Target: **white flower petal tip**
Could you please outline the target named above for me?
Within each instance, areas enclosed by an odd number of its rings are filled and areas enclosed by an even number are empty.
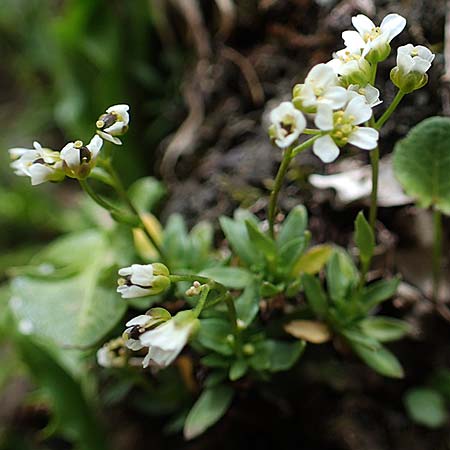
[[[338,157],[340,152],[338,147],[333,140],[328,134],[324,136],[319,138],[314,142],[313,146],[313,150],[314,154],[318,157],[325,163],[330,163],[334,161]]]
[[[123,104],[118,104],[107,108],[106,113],[102,114],[96,122],[97,134],[104,139],[117,145],[122,145],[122,141],[116,137],[127,133],[130,118],[128,113],[129,109],[129,105]]]
[[[269,135],[278,147],[282,148],[286,148],[293,144],[304,130],[306,126],[306,120],[303,114],[298,110],[294,106],[291,102],[282,102],[279,106],[271,111],[270,116],[271,125],[269,131]]]

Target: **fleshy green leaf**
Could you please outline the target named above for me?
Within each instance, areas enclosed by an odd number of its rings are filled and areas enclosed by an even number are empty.
[[[280,249],[287,244],[293,240],[300,238],[304,238],[304,232],[305,232],[308,220],[308,216],[306,208],[302,205],[299,205],[293,208],[285,220],[278,235],[277,240],[277,244]]]
[[[233,289],[243,289],[250,284],[253,280],[253,275],[245,269],[236,267],[228,267],[216,266],[218,267],[213,267],[203,270],[200,275],[208,277],[222,284],[228,288]]]
[[[358,273],[349,255],[344,250],[336,249],[327,264],[326,278],[327,280],[328,291],[332,300],[337,301],[345,299],[350,292],[352,287],[358,283]]]
[[[187,260],[189,257],[189,240],[185,222],[181,215],[177,214],[172,214],[169,219],[164,229],[163,240],[163,246],[169,267],[172,270],[181,269],[185,269],[188,264]]]
[[[319,318],[325,317],[327,313],[328,307],[328,302],[326,294],[321,285],[319,279],[309,274],[305,273],[302,278],[302,281],[308,303],[315,315]]]
[[[204,390],[188,414],[184,427],[184,437],[189,440],[198,436],[214,424],[225,414],[231,403],[234,392],[232,388],[228,386],[220,385]]]
[[[238,318],[247,326],[251,323],[258,313],[259,309],[259,304],[260,298],[258,286],[253,282],[248,285],[244,291],[235,301],[235,305],[237,313]]]
[[[228,321],[218,318],[208,318],[200,320],[200,328],[196,337],[203,346],[224,355],[229,355],[233,354],[233,350],[230,344],[230,337],[233,337],[230,323]]]
[[[276,250],[277,252],[275,241],[265,234],[251,221],[246,221],[245,223],[250,241],[252,245],[262,252],[267,259],[272,260],[276,257]]]
[[[333,248],[329,245],[318,245],[313,247],[312,247],[300,257],[300,258],[295,264],[291,274],[293,276],[297,276],[303,273],[314,274],[318,273],[325,265],[333,253]]]
[[[410,329],[410,326],[405,322],[391,317],[375,316],[373,317],[369,317],[360,322],[360,326],[364,334],[381,342],[386,342],[399,339],[406,335]]]
[[[166,194],[166,190],[161,182],[152,177],[145,177],[139,179],[132,184],[128,190],[129,195],[134,205],[138,210],[140,212],[150,212]]]
[[[442,117],[431,117],[418,124],[408,133],[407,137],[397,142],[394,152],[393,165],[395,174],[407,194],[417,199],[418,204],[425,208],[433,205],[445,214],[450,214],[450,179],[448,175],[450,171],[450,119]]]
[[[393,378],[403,378],[404,374],[403,368],[397,358],[388,350],[385,347],[381,346],[377,349],[372,350],[366,346],[359,344],[353,341],[351,344],[354,351],[366,364],[377,372],[382,375]]]
[[[229,372],[229,377],[231,381],[235,381],[243,377],[246,373],[248,369],[248,363],[243,359],[239,359],[235,361],[234,361],[231,366]]]
[[[369,310],[373,308],[382,302],[390,298],[394,295],[397,290],[400,280],[399,278],[394,278],[390,280],[382,280],[372,283],[368,287],[364,288],[361,299],[361,303]]]
[[[291,274],[292,270],[295,265],[299,260],[304,252],[306,247],[306,241],[305,237],[300,237],[292,240],[288,242],[281,247],[279,251],[279,271],[287,275]]]
[[[256,370],[267,370],[271,372],[276,372],[290,369],[298,360],[304,351],[306,344],[304,341],[300,341],[288,342],[276,340],[266,340],[255,345],[255,352],[249,361],[251,366]]]
[[[448,414],[445,405],[444,397],[438,392],[429,388],[416,388],[408,391],[404,398],[404,403],[409,416],[415,422],[430,428],[437,428],[442,426],[448,421]]]
[[[369,224],[365,218],[363,213],[359,212],[355,221],[355,242],[359,250],[361,262],[364,264],[368,263],[372,258],[375,246],[375,240],[373,232]]]

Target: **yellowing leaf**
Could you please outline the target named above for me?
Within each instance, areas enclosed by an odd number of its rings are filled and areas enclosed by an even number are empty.
[[[148,232],[152,237],[156,243],[156,244],[160,245],[162,244],[163,230],[161,223],[158,220],[153,214],[145,212],[139,215],[145,227]]]
[[[331,338],[331,332],[327,325],[321,322],[316,321],[304,320],[294,320],[284,326],[285,331],[289,334],[299,339],[316,344],[320,344],[329,341]]]
[[[306,273],[314,275],[320,271],[327,262],[332,254],[333,250],[332,246],[324,244],[325,245],[318,245],[311,248],[301,256],[297,262],[296,262],[292,271],[292,275],[295,276],[299,275],[302,273]]]

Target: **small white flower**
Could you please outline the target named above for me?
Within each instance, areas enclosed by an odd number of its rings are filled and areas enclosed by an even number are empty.
[[[333,68],[326,64],[318,64],[311,69],[307,76],[303,85],[297,85],[294,89],[294,103],[308,112],[314,112],[318,105],[323,104],[328,104],[334,109],[340,108],[345,104],[347,97],[346,89],[339,85],[339,80]]]
[[[145,331],[146,327],[154,322],[153,316],[145,314],[146,315],[140,315],[132,319],[126,323],[127,328],[123,335],[125,342],[126,347],[133,351],[137,351],[145,347],[140,343],[140,335]]]
[[[100,366],[107,368],[121,368],[125,366],[127,362],[128,358],[127,352],[124,346],[123,338],[116,338],[104,344],[97,352],[97,361]]]
[[[171,319],[153,329],[147,331],[141,335],[140,340],[143,346],[149,347],[149,350],[143,362],[143,368],[148,367],[151,362],[161,368],[166,367],[172,363],[179,354],[186,344],[198,325],[198,321],[191,311],[183,311]]]
[[[121,294],[122,298],[135,298],[150,295],[152,286],[154,279],[153,267],[152,264],[144,265],[134,264],[129,267],[120,269],[118,273],[124,278],[119,279],[119,285],[117,288],[117,292]]]
[[[64,177],[64,173],[62,169],[62,161],[59,152],[44,148],[37,142],[33,142],[34,149],[17,148],[13,148],[9,150],[10,155],[13,160],[10,166],[14,169],[15,174],[19,176],[27,176],[31,178],[32,185],[37,185],[47,181],[61,181]]]
[[[330,106],[326,105],[321,105],[318,110],[315,120],[315,124],[320,130],[328,132],[326,135],[322,136],[315,141],[313,145],[313,151],[322,161],[327,163],[335,160],[339,154],[339,148],[349,143],[366,150],[374,149],[377,145],[379,135],[377,130],[369,127],[363,127],[357,126],[362,123],[368,121],[372,115],[371,107],[366,102],[364,97],[359,95],[350,100],[344,110],[333,112]]]
[[[362,49],[355,49],[345,48],[338,51],[333,54],[333,59],[326,64],[333,69],[336,74],[342,77],[340,81],[347,81],[351,83],[366,84],[370,80],[371,74],[371,65],[362,55]]]
[[[378,89],[368,83],[366,86],[362,87],[358,85],[350,85],[347,90],[348,90],[349,99],[357,96],[358,95],[365,97],[367,104],[373,108],[374,107],[382,103],[382,100],[380,100],[380,93]]]
[[[390,43],[392,39],[402,32],[406,25],[406,19],[397,14],[389,14],[383,19],[379,28],[365,15],[360,14],[352,18],[352,22],[357,31],[343,31],[342,36],[346,46],[352,48],[362,49],[362,56],[366,56],[373,52],[375,56],[374,61],[380,61],[386,59],[390,52]]]
[[[120,104],[109,107],[106,111],[106,113],[101,115],[96,123],[97,131],[98,135],[104,139],[115,144],[120,145],[122,144],[121,140],[116,137],[125,134],[128,129],[129,119],[129,106],[125,104]]]
[[[95,165],[97,157],[103,144],[102,140],[99,136],[95,135],[88,145],[84,146],[82,141],[77,141],[66,144],[60,153],[61,159],[63,160],[67,175],[73,178],[85,178],[90,172]]]
[[[291,102],[282,102],[280,105],[271,111],[270,118],[272,124],[269,131],[270,136],[278,147],[283,148],[289,147],[291,145],[295,142],[306,127],[306,121],[304,115],[294,107]]]
[[[411,44],[407,44],[407,45],[399,47],[397,51],[397,65],[405,75],[411,72],[417,72],[424,75],[430,68],[435,56],[429,49],[423,46],[414,46]]]

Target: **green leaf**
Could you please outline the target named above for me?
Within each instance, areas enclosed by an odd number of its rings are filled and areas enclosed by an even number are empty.
[[[306,247],[306,241],[305,237],[299,237],[301,238],[296,238],[288,242],[280,248],[279,253],[279,271],[290,276],[293,268],[300,258],[304,252]]]
[[[218,267],[213,267],[203,270],[199,275],[205,276],[214,280],[222,284],[226,287],[232,289],[243,289],[250,284],[253,280],[253,275],[245,269],[236,267],[228,267],[216,266]]]
[[[313,275],[319,272],[325,265],[333,253],[333,248],[329,245],[318,245],[310,248],[307,252],[303,254],[295,264],[291,274],[293,276],[297,276],[303,273],[307,273]]]
[[[43,392],[50,400],[54,414],[55,426],[67,438],[79,443],[79,448],[86,450],[94,449],[103,450],[107,448],[101,428],[96,420],[79,384],[62,368],[45,349],[26,336],[19,336],[16,341],[24,362],[30,368],[30,373]]]
[[[450,149],[448,144],[450,140],[450,119],[442,117],[433,117],[425,120],[417,125],[408,133],[407,137],[397,142],[394,151],[393,165],[395,174],[407,194],[415,198],[421,207],[426,208],[432,205],[446,214],[450,214],[450,179],[448,175],[450,171]]]
[[[259,258],[255,253],[254,249],[250,242],[247,230],[245,223],[241,223],[226,217],[220,217],[220,223],[221,227],[232,249],[243,262],[245,265],[250,266],[258,262]]]
[[[251,221],[246,221],[245,223],[250,241],[253,246],[263,253],[268,260],[274,260],[277,251],[275,241],[265,234]]]
[[[267,370],[271,372],[276,372],[288,370],[294,365],[303,353],[306,346],[306,342],[298,340],[290,342],[275,340],[265,340],[255,345],[255,353],[249,360],[251,366],[256,370]]]
[[[287,244],[293,240],[300,238],[304,238],[304,232],[305,232],[308,220],[308,216],[306,208],[302,205],[299,205],[293,208],[283,223],[281,229],[277,238],[277,244],[280,249]]]
[[[212,249],[214,233],[213,227],[210,222],[203,221],[196,224],[189,233],[190,257],[190,267],[193,269],[202,269],[207,264],[212,252]]]
[[[282,292],[284,288],[284,285],[282,284],[275,285],[267,281],[265,281],[261,283],[260,292],[262,298],[270,298],[275,296]]]
[[[166,194],[166,190],[161,182],[152,177],[145,177],[137,180],[128,188],[128,193],[135,207],[141,212],[150,212]]]
[[[172,270],[188,268],[189,252],[189,240],[185,222],[182,216],[178,214],[172,214],[169,219],[164,229],[163,240],[163,246],[168,262],[169,268]]]
[[[445,405],[444,399],[440,393],[432,389],[426,388],[417,388],[408,390],[404,398],[404,403],[409,416],[415,422],[430,428],[438,428],[444,426],[448,419],[448,414]]]
[[[260,295],[257,283],[253,282],[248,285],[244,291],[235,301],[235,306],[238,318],[247,326],[251,323],[258,313],[259,309]]]
[[[370,367],[380,374],[392,378],[403,378],[404,374],[403,368],[396,357],[388,350],[385,347],[381,346],[377,349],[372,350],[366,346],[352,342],[351,345],[356,354]]]
[[[232,388],[228,386],[220,385],[204,390],[190,411],[187,417],[184,428],[184,437],[189,440],[201,435],[205,430],[213,425],[223,416],[230,406],[234,392]]]
[[[314,313],[318,318],[322,318],[326,316],[328,309],[328,302],[326,294],[321,285],[319,279],[309,274],[305,273],[302,278],[302,281],[308,303],[310,307]]]
[[[358,273],[349,255],[344,251],[340,249],[336,249],[328,262],[327,266],[326,275],[328,291],[332,300],[337,301],[344,299],[349,295],[351,290],[358,282]]]
[[[355,221],[355,242],[359,250],[360,254],[360,259],[363,264],[368,263],[372,258],[375,246],[375,240],[373,232],[369,224],[365,218],[363,213],[359,212]]]
[[[208,318],[206,319],[201,319],[200,324],[200,329],[196,337],[200,344],[207,348],[215,351],[223,355],[229,355],[233,354],[233,349],[230,343],[230,337],[233,337],[230,323],[224,319],[216,318]]]
[[[360,326],[364,334],[381,342],[393,341],[401,338],[409,332],[410,328],[409,324],[403,321],[394,318],[379,316],[369,317],[360,322]]]
[[[229,377],[231,381],[235,381],[243,377],[246,373],[248,369],[248,363],[243,359],[239,359],[235,361],[234,361],[231,366],[229,372]]]
[[[72,254],[87,254],[90,249],[89,257],[85,258],[83,266],[79,272],[69,277],[59,279],[25,276],[16,277],[11,284],[12,301],[10,302],[11,308],[17,320],[28,323],[34,334],[48,338],[58,346],[79,347],[87,347],[98,343],[117,323],[123,315],[126,309],[126,304],[115,291],[116,279],[116,272],[109,270],[115,259],[114,253],[110,250],[111,245],[101,232],[97,232],[96,237],[87,240],[75,239],[71,242],[78,242],[78,248],[71,250]],[[48,252],[37,259],[48,260]],[[70,239],[64,239],[65,246]],[[70,247],[65,250],[69,251]]]
[[[381,344],[374,338],[370,336],[364,334],[356,328],[347,328],[339,331],[351,344],[356,344],[370,350],[376,350],[381,348]]]
[[[371,284],[363,290],[361,299],[364,306],[369,310],[373,308],[382,302],[390,298],[394,295],[397,290],[400,280],[399,278],[394,278],[390,280],[382,280],[375,282]]]

